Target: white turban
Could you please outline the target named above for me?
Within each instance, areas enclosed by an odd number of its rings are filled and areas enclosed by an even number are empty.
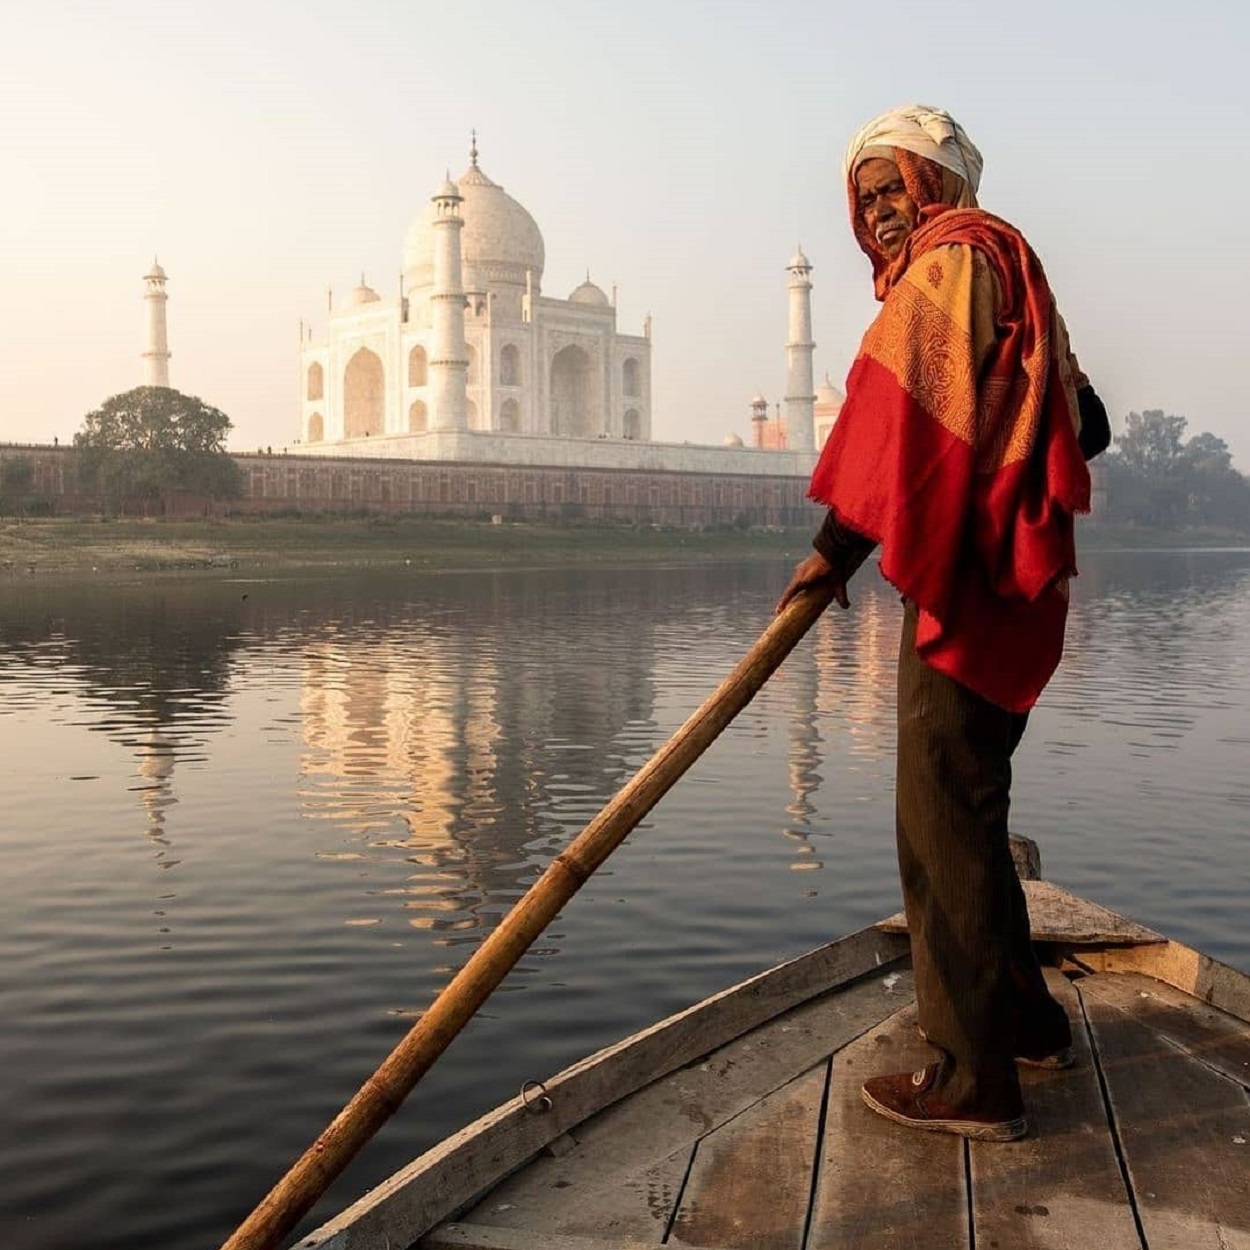
[[[945,111],[917,104],[897,108],[874,119],[856,134],[848,147],[844,162],[844,175],[848,180],[853,177],[857,164],[873,155],[867,149],[900,148],[925,158],[958,175],[967,184],[974,198],[979,185],[983,164],[981,154],[958,123]]]

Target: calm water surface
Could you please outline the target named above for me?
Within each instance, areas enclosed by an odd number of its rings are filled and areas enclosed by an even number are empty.
[[[0,794],[4,798],[0,1024],[0,1238],[7,1250],[216,1246],[349,1097],[512,902],[723,677],[766,624],[786,566],[701,569],[47,587],[12,577],[0,585]],[[878,918],[898,905],[892,842],[894,666],[901,608],[875,574],[860,576],[852,612],[824,618],[768,687],[588,885],[304,1226],[310,1227],[450,1130],[585,1053],[759,969]],[[1250,552],[1087,555],[1077,590],[1067,659],[1036,713],[1017,760],[1014,827],[1041,840],[1046,875],[1250,971],[1248,816],[1250,809]]]

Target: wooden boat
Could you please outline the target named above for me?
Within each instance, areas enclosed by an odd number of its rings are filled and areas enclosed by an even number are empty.
[[[994,1145],[900,1128],[866,1110],[859,1088],[868,1074],[923,1066],[934,1054],[917,1036],[905,924],[899,915],[741,983],[583,1061],[498,1108],[419,1158],[298,1244],[311,1250],[636,1250],[661,1245],[729,1250],[837,1250],[912,1247],[928,1250],[1234,1250],[1250,1246],[1250,977],[1044,881],[1025,881],[1033,930],[1053,989],[1071,1017],[1078,1063],[1068,1071],[1021,1070],[1032,1130],[1022,1142]]]

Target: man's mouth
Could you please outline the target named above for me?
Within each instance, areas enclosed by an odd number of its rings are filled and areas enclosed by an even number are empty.
[[[905,224],[895,221],[880,225],[876,232],[876,238],[878,243],[884,243],[889,241],[896,237],[905,233]]]

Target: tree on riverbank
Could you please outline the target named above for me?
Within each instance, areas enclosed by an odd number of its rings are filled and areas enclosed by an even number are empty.
[[[242,473],[224,446],[233,423],[221,410],[171,388],[144,386],[113,396],[85,417],[82,429],[75,435],[80,485],[113,506],[127,499],[154,499],[171,492],[187,492],[217,498],[236,498],[242,493]]]
[[[1186,418],[1157,410],[1129,413],[1122,433],[1107,456],[1109,506],[1106,515],[1108,520],[1169,529],[1187,526],[1210,526],[1250,532],[1250,483],[1235,469],[1225,440],[1205,431],[1185,440]]]
[[[28,458],[21,456],[0,460],[0,515],[24,515],[33,486],[34,474],[33,466]]]

